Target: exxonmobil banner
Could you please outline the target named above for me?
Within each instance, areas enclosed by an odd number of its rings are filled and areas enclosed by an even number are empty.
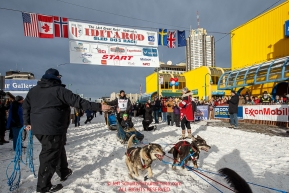
[[[288,122],[288,114],[289,116],[288,109],[289,111],[288,105],[253,105],[251,106],[243,106],[243,118],[246,119],[260,120],[273,121],[284,122]]]
[[[84,64],[101,65],[119,66],[142,67],[159,67],[159,57],[157,48],[153,47],[143,47],[123,45],[107,44],[94,43],[70,40],[70,63]]]
[[[69,39],[80,40],[94,42],[106,43],[121,44],[142,46],[158,47],[157,32],[153,31],[148,31],[128,28],[116,27],[111,26],[103,25],[92,24],[69,21]]]

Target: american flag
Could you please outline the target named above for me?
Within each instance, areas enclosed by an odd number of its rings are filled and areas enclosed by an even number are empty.
[[[26,36],[35,37],[39,37],[38,22],[37,18],[37,14],[31,13],[22,13],[23,21],[24,31],[24,35]]]

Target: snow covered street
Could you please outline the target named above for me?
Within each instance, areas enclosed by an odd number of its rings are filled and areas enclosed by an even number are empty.
[[[64,193],[137,192],[190,192],[203,193],[208,192],[213,193],[218,191],[192,172],[179,168],[175,171],[169,166],[157,160],[152,163],[152,169],[155,177],[144,182],[143,179],[147,172],[140,172],[139,181],[131,180],[128,176],[128,171],[125,162],[125,155],[126,147],[117,140],[116,131],[112,131],[108,130],[104,123],[104,117],[97,114],[97,118],[94,119],[91,124],[83,125],[84,117],[81,121],[81,127],[76,128],[72,124],[67,135],[67,143],[66,148],[69,166],[74,172],[64,184],[64,189],[60,191]],[[289,191],[289,141],[287,137],[270,136],[262,134],[247,132],[221,127],[213,127],[200,124],[191,124],[194,137],[198,135],[205,139],[211,147],[208,153],[201,152],[198,164],[200,169],[216,172],[219,168],[227,167],[234,170],[243,177],[246,181],[282,190]],[[133,119],[137,130],[141,131],[145,136],[144,143],[152,142],[161,144],[166,153],[172,146],[171,144],[176,143],[181,133],[181,129],[163,124],[158,125],[158,130],[151,132],[146,132],[142,131],[141,119],[137,118],[139,120]],[[15,155],[12,151],[12,141],[11,143],[0,146],[0,162],[1,166],[0,187],[0,192],[5,193],[9,192],[6,175],[6,168]],[[22,165],[22,173],[20,189],[16,192],[27,193],[35,192],[36,184],[36,180],[26,166]],[[34,161],[36,173],[39,166],[38,156],[41,150],[39,142],[34,137]],[[261,192],[268,193],[273,191],[255,186],[251,186],[253,192]],[[205,173],[208,176],[222,183],[227,184],[222,178],[211,174]],[[209,180],[217,187],[224,192],[230,192],[230,191]],[[59,183],[55,173],[53,184]],[[165,157],[165,161],[171,162],[173,161]],[[9,171],[11,172],[12,166]]]

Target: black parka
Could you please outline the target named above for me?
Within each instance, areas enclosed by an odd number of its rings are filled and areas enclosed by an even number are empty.
[[[62,85],[60,81],[52,79],[41,79],[36,86],[31,89],[28,93],[24,101],[23,106],[24,125],[31,125],[33,134],[48,135],[61,135],[66,133],[70,123],[70,106],[78,108],[85,110],[87,109],[92,110],[99,111],[99,108],[97,104],[83,99],[78,95],[74,94],[69,90],[65,88],[65,85]]]
[[[226,102],[229,104],[229,109],[228,109],[230,114],[238,113],[238,109],[239,97],[236,93],[235,95],[231,97],[231,99]]]

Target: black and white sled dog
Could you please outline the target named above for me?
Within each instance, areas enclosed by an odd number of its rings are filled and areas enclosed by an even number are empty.
[[[173,169],[177,169],[175,165],[177,161],[182,162],[186,157],[186,159],[184,162],[185,165],[182,165],[183,170],[187,164],[189,160],[192,160],[194,167],[194,168],[198,168],[197,162],[199,158],[200,151],[202,150],[208,152],[208,151],[211,147],[208,145],[207,144],[205,140],[199,136],[196,137],[198,138],[193,138],[191,143],[190,143],[187,141],[180,141],[173,146],[168,152],[169,153],[173,154],[174,161],[174,165],[172,167]],[[193,154],[193,156],[188,156],[191,154]]]
[[[225,179],[235,191],[237,193],[252,193],[252,191],[250,187],[246,181],[239,175],[234,171],[228,168],[223,168],[219,170],[219,172],[220,174],[225,176]]]
[[[139,168],[141,170],[147,170],[149,175],[145,177],[144,180],[148,180],[147,179],[152,177],[153,175],[152,169],[151,166],[152,162],[157,159],[162,160],[165,154],[165,153],[162,148],[159,144],[151,143],[142,147],[132,147],[133,142],[133,138],[136,136],[134,134],[129,138],[128,143],[127,150],[125,154],[126,155],[125,162],[128,168],[129,172],[129,176],[134,179],[133,175],[137,177],[139,176],[138,172]]]

